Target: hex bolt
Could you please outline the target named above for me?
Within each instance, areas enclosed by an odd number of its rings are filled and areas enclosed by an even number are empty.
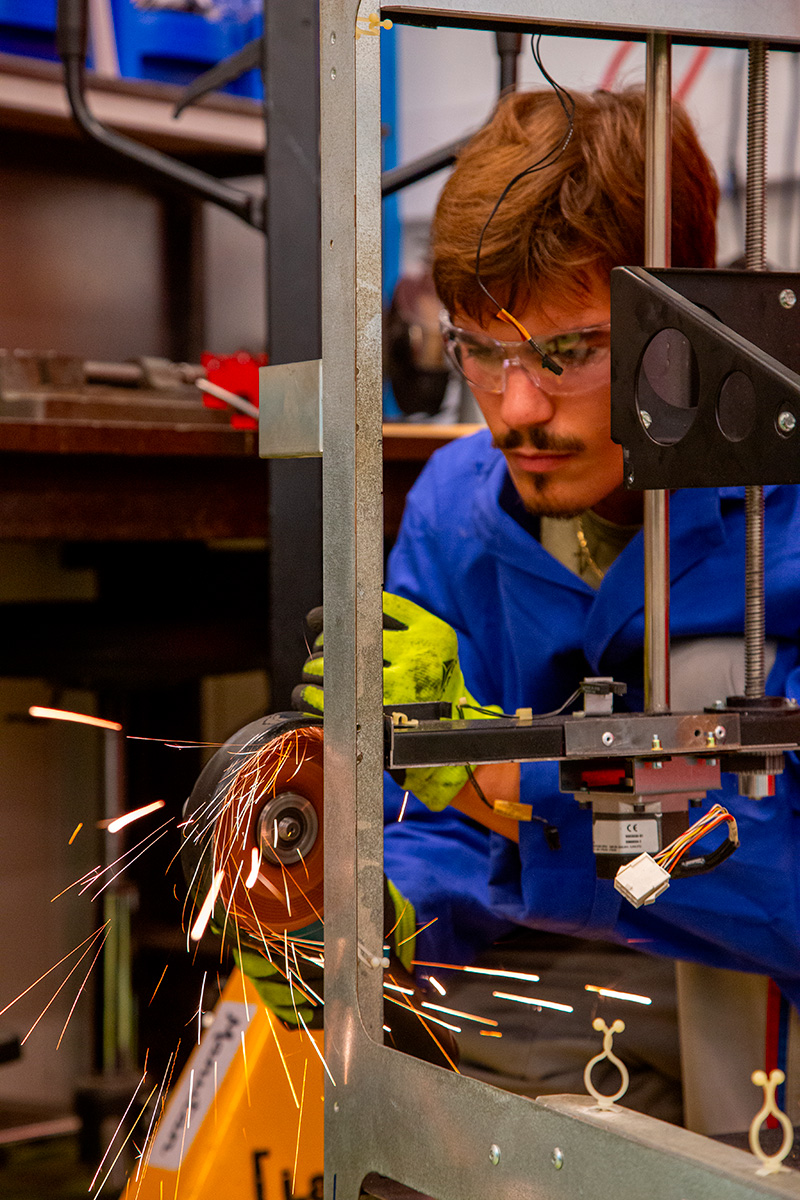
[[[499,1146],[496,1144],[492,1144],[489,1149],[489,1160],[492,1165],[498,1165],[500,1160],[501,1152]]]
[[[726,707],[726,702],[721,699],[716,699],[710,707],[717,710],[724,710]]]
[[[555,1147],[551,1154],[551,1161],[553,1166],[558,1170],[562,1169],[564,1162],[564,1156],[563,1152],[559,1147]]]
[[[797,419],[794,413],[789,410],[782,410],[779,415],[777,421],[778,428],[785,433],[789,433],[793,432],[797,424]]]
[[[726,730],[725,726],[721,725],[716,725],[714,732],[714,736],[716,740],[721,741],[725,739],[726,735]]]
[[[786,309],[790,309],[795,305],[797,297],[794,291],[790,288],[786,288],[781,291],[778,298],[781,306]]]
[[[645,410],[641,410],[639,415],[641,423],[645,430],[649,429],[652,423],[652,418],[649,412]]]
[[[610,731],[606,731],[602,733],[601,740],[604,746],[611,746],[615,741],[614,734]]]

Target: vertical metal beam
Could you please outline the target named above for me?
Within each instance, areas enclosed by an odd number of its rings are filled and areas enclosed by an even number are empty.
[[[267,126],[266,160],[267,349],[273,364],[319,359],[321,352],[320,284],[318,0],[264,0],[264,49],[265,111]],[[269,471],[270,513],[270,592],[271,708],[287,708],[305,653],[303,618],[308,610],[321,602],[321,468],[318,459],[271,460]]]
[[[647,36],[646,96],[646,176],[645,265],[649,267],[668,267],[671,261],[671,41],[667,34],[651,32]],[[669,494],[665,491],[645,491],[644,496],[645,592],[645,643],[644,676],[645,707],[648,712],[666,712],[670,708],[669,643],[670,559],[669,548]]]
[[[767,94],[767,50],[764,42],[754,41],[749,44],[746,209],[746,266],[748,270],[762,271],[766,269],[765,222],[766,218],[766,116]],[[765,623],[764,578],[764,514],[763,487],[750,485],[746,490],[745,617],[745,694],[748,699],[764,697],[765,681],[764,643]]]
[[[356,7],[351,0],[326,0],[321,7],[321,104],[325,119],[321,144],[324,181],[322,238],[323,256],[322,291],[324,312],[337,315],[323,324],[323,502],[326,712],[325,717],[325,846],[340,849],[325,856],[326,1055],[334,1078],[349,1079],[353,1023],[382,1043],[383,859],[382,557],[380,79],[379,34],[356,35]]]

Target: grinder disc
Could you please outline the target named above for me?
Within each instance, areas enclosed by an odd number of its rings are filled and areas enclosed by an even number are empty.
[[[214,915],[217,926],[234,923],[240,934],[263,945],[264,936],[276,937],[307,927],[322,919],[323,879],[323,733],[321,723],[297,713],[273,715],[240,729],[212,758],[200,776],[185,807],[182,855],[183,869],[196,903],[200,905],[218,871],[223,873]]]

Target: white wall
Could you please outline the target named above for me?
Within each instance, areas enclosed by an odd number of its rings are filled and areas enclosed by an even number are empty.
[[[489,115],[497,95],[498,64],[493,34],[486,32],[397,26],[401,161],[406,162],[478,127]],[[728,186],[731,137],[733,129],[736,168],[742,182],[746,172],[746,50],[713,48],[687,97],[687,106],[725,190]],[[798,57],[792,53],[774,52],[769,55],[768,179],[772,185],[797,176],[798,97]],[[556,80],[568,88],[591,90],[599,86],[620,43],[615,41],[545,36],[541,45],[544,64]],[[412,262],[419,258],[421,232],[429,219],[446,174],[442,174],[405,190],[401,200],[404,224],[409,230],[406,258]],[[797,267],[800,236],[800,196],[795,198],[791,235],[787,247],[786,203],[773,203],[769,210],[768,257],[775,266]],[[720,261],[726,261],[742,252],[741,230],[723,202],[720,229]],[[644,43],[635,43],[625,59],[616,80],[615,87],[644,83],[645,66]],[[520,85],[525,88],[547,86],[532,58],[529,37],[524,39],[520,65]],[[679,88],[695,55],[695,47],[675,46],[673,52],[673,86]]]

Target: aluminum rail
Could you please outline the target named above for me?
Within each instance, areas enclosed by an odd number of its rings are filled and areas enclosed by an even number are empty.
[[[647,37],[646,84],[646,111],[645,266],[657,268],[671,266],[671,47],[669,36],[651,31]],[[654,491],[644,492],[644,597],[645,619],[644,654],[644,694],[646,711],[652,713],[668,712],[670,705],[669,649],[670,550],[669,543],[669,494],[666,490]]]

